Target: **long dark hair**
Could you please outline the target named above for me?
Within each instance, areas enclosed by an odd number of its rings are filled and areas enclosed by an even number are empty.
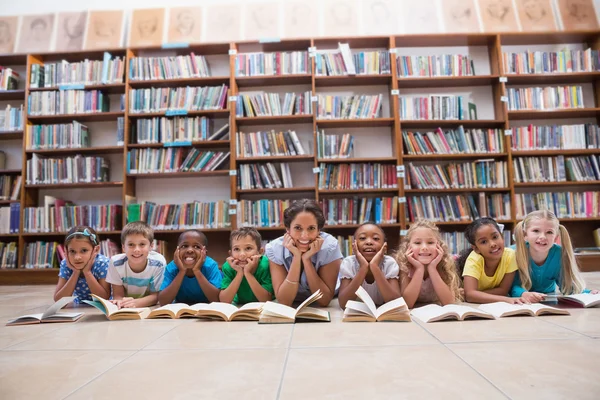
[[[492,225],[501,235],[502,231],[498,223],[492,218],[488,217],[485,217],[477,219],[467,226],[464,233],[466,239],[471,246],[475,246],[476,236],[477,231],[482,227],[486,225]],[[461,251],[456,262],[456,266],[458,275],[462,278],[463,269],[467,259],[472,251],[472,248],[468,248]]]
[[[298,214],[302,212],[308,212],[313,214],[316,218],[319,230],[322,230],[325,224],[325,218],[322,210],[320,206],[313,200],[309,199],[295,200],[284,212],[284,225],[288,230],[291,226],[291,224]]]

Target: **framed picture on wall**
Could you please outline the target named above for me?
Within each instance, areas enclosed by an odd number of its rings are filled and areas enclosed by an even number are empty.
[[[167,36],[166,43],[196,43],[201,41],[202,29],[202,7],[173,7],[168,10],[168,15]]]
[[[104,10],[100,11],[96,10],[89,13],[84,49],[88,50],[99,49],[106,49],[122,47],[124,27],[124,10]]]
[[[151,9],[139,9],[133,10],[129,30],[128,46],[133,47],[160,46],[163,42],[165,18],[165,8],[153,8]]]
[[[0,16],[0,54],[13,53],[15,50],[16,41],[17,37],[17,32],[19,20],[19,16]]]
[[[54,32],[55,14],[40,14],[38,15],[26,15],[22,17],[18,42],[16,50],[17,53],[25,53],[48,52],[51,50],[51,44],[53,32]]]
[[[54,49],[57,51],[73,51],[82,50],[86,28],[88,13],[87,11],[82,11],[80,12],[62,12],[58,14],[56,31],[56,37],[54,43]]]

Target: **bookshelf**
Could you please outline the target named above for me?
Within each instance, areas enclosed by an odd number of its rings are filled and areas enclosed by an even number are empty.
[[[24,115],[25,130],[0,132],[0,147],[13,147],[11,158],[17,156],[19,161],[0,174],[17,174],[25,170],[32,156],[59,158],[77,155],[110,158],[110,182],[97,182],[31,184],[23,179],[19,201],[21,207],[20,234],[0,234],[0,241],[16,241],[18,245],[18,265],[22,262],[26,244],[38,240],[62,240],[63,232],[24,233],[24,208],[42,205],[45,195],[69,199],[78,204],[118,204],[123,206],[122,225],[127,221],[126,206],[134,197],[137,202],[150,201],[160,204],[227,201],[232,227],[206,229],[211,256],[220,259],[226,257],[229,231],[239,226],[240,203],[264,200],[282,201],[308,197],[319,201],[372,198],[398,198],[396,222],[381,224],[388,236],[389,247],[394,249],[412,222],[407,203],[412,196],[506,196],[510,197],[509,216],[498,220],[511,230],[521,218],[517,209],[516,196],[570,192],[599,192],[600,180],[515,183],[514,162],[522,157],[600,157],[600,148],[554,149],[512,148],[512,136],[517,128],[532,125],[600,124],[600,71],[584,71],[535,74],[515,74],[505,70],[503,52],[579,50],[600,50],[600,31],[579,32],[476,34],[438,34],[380,37],[300,39],[269,43],[245,42],[194,45],[184,48],[149,47],[105,50],[115,57],[124,57],[125,73],[122,83],[84,85],[83,90],[100,90],[111,99],[111,110],[95,113],[58,115]],[[173,118],[167,111],[135,112],[129,107],[132,90],[157,88],[211,87],[228,85],[228,98],[224,109],[188,110],[182,118],[205,117],[213,122],[212,130],[229,123],[229,139],[195,141],[187,144],[138,143],[134,134],[137,121],[155,118]],[[404,188],[409,165],[439,165],[474,163],[479,160],[506,163],[508,185],[499,187]],[[133,150],[172,148],[230,152],[229,159],[215,171],[128,173],[127,154]],[[403,131],[424,132],[458,130],[460,126],[466,130],[497,130],[504,147],[499,151],[454,152],[450,154],[410,154],[403,138]],[[400,117],[400,99],[404,96],[427,96],[432,95],[468,95],[476,103],[479,120],[422,120]],[[579,85],[583,87],[586,107],[548,111],[510,110],[503,98],[510,88]],[[339,166],[348,165],[379,164],[393,167],[397,172],[393,187],[340,189],[320,188],[318,170],[322,165]],[[337,51],[339,42],[347,43],[352,53],[379,51],[389,55],[389,73],[346,75],[317,75],[315,54]],[[26,104],[31,93],[52,91],[58,88],[31,88],[29,77],[33,65],[61,61],[103,60],[104,51],[0,56],[0,65],[14,67],[22,76],[21,88],[0,93],[0,106],[13,102]],[[206,57],[211,75],[162,79],[132,79],[128,71],[137,57],[184,57],[191,53]],[[241,94],[276,93],[281,96],[290,92],[298,94],[311,92],[312,113],[248,117],[237,115],[236,106]],[[74,120],[90,126],[92,146],[76,149],[30,149],[27,144],[27,128],[44,124],[66,124]],[[473,61],[476,75],[458,76],[399,76],[398,64],[403,56],[440,56],[467,54]],[[236,60],[239,54],[308,52],[307,72],[290,72],[279,75],[242,75],[237,73]],[[237,133],[294,131],[306,154],[239,156]],[[326,118],[320,115],[314,96],[340,96],[349,95],[382,96],[381,111],[373,118]],[[293,184],[289,187],[238,189],[239,170],[243,166],[267,166],[287,165]],[[353,138],[355,147],[349,157],[326,158],[318,155],[318,132],[341,137],[348,132]],[[576,248],[594,246],[591,231],[600,225],[600,216],[560,218],[570,231]],[[0,270],[0,281],[8,283],[54,283],[57,270]],[[155,237],[169,242],[168,260],[181,229],[156,229]],[[358,224],[326,225],[325,230],[343,237],[350,236]],[[469,220],[438,222],[443,232],[461,232]],[[265,241],[283,234],[283,226],[261,226]],[[123,117],[123,145],[117,145],[115,127],[118,117]],[[118,242],[120,229],[99,233]],[[123,110],[119,109],[120,95],[124,95]],[[10,201],[0,201],[0,207],[10,205]],[[587,254],[585,264],[592,265]]]

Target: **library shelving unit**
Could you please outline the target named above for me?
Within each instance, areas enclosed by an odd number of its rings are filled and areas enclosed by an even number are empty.
[[[210,255],[219,260],[227,254],[229,232],[239,226],[236,203],[245,200],[311,198],[318,200],[375,197],[398,197],[397,223],[383,224],[388,236],[390,249],[395,248],[412,222],[406,202],[411,196],[466,195],[484,196],[498,194],[510,197],[510,216],[498,219],[511,230],[522,217],[516,207],[516,196],[529,193],[599,191],[600,181],[515,183],[513,160],[518,157],[600,156],[600,148],[588,148],[576,150],[513,149],[511,136],[517,127],[531,125],[590,123],[596,125],[600,122],[600,72],[574,72],[518,75],[508,73],[503,66],[503,51],[558,51],[564,48],[600,50],[600,31],[578,32],[472,34],[438,34],[371,37],[299,39],[274,42],[246,42],[190,45],[184,48],[144,48],[106,49],[113,55],[124,55],[126,59],[124,83],[90,88],[102,90],[114,96],[125,94],[124,111],[114,109],[102,115],[77,115],[36,117],[24,116],[26,126],[75,120],[92,124],[112,124],[121,115],[124,119],[124,146],[108,139],[92,144],[92,149],[36,150],[39,155],[101,154],[122,159],[122,168],[112,165],[111,182],[107,184],[82,184],[38,186],[23,184],[21,192],[21,234],[0,236],[1,241],[18,240],[19,266],[23,261],[24,247],[30,241],[49,238],[61,241],[62,233],[23,234],[23,211],[25,207],[40,204],[46,191],[56,196],[79,190],[105,200],[105,191],[119,191],[115,202],[123,206],[123,223],[127,221],[126,206],[131,199],[167,204],[223,200],[230,202],[231,228],[205,230],[209,241]],[[223,84],[230,88],[226,110],[208,111],[188,111],[187,116],[205,116],[220,123],[214,125],[214,130],[229,122],[229,139],[192,143],[194,148],[230,151],[229,164],[211,172],[136,174],[127,173],[127,153],[133,149],[164,148],[163,144],[138,144],[132,135],[132,127],[138,119],[167,116],[163,113],[130,113],[129,94],[134,89],[158,87],[214,86]],[[353,51],[386,51],[390,57],[390,73],[373,75],[316,76],[315,58],[310,56],[309,73],[266,76],[236,76],[236,54],[259,52],[319,51],[336,49],[339,43],[347,43]],[[430,189],[406,188],[404,182],[409,163],[425,165],[471,162],[487,159],[506,163],[508,185],[504,187]],[[494,153],[408,154],[402,131],[421,132],[459,128],[470,129],[499,129],[505,150]],[[321,164],[336,165],[342,163],[376,163],[393,166],[397,172],[397,187],[382,189],[340,190],[319,189],[319,169]],[[585,108],[548,111],[509,111],[506,96],[510,87],[566,85],[584,85]],[[472,96],[480,119],[446,120],[401,119],[400,100],[404,95],[461,94]],[[206,56],[211,70],[211,77],[133,81],[129,75],[130,62],[134,57],[187,55],[191,53]],[[241,94],[258,91],[284,93],[288,91],[311,93],[312,114],[268,117],[244,117],[236,115],[236,102]],[[469,54],[473,57],[476,75],[471,76],[411,77],[398,76],[397,56],[422,55]],[[307,154],[300,156],[239,157],[236,147],[237,133],[267,130],[283,131],[296,130]],[[322,94],[381,94],[383,99],[381,116],[370,119],[332,119],[318,118],[316,97]],[[239,190],[237,172],[241,165],[262,164],[269,162],[289,162],[294,185],[288,188]],[[0,65],[23,65],[24,89],[13,93],[0,93],[0,101],[11,100],[28,101],[31,65],[54,60],[102,59],[102,52],[75,52],[66,54],[19,55],[0,56]],[[350,132],[357,137],[352,158],[317,158],[317,132],[338,134]],[[600,225],[600,213],[597,217],[560,219],[570,230],[575,247],[594,247],[592,231]],[[0,283],[50,283],[56,280],[56,270],[19,270],[0,270]],[[444,232],[461,231],[470,220],[449,221],[440,216],[439,226]],[[350,236],[357,224],[325,226],[325,230],[335,235]],[[169,241],[171,250],[180,230],[156,231],[156,238]],[[271,239],[283,234],[283,227],[260,227],[265,239]],[[584,268],[597,267],[598,257],[586,255],[579,258]],[[21,172],[25,173],[27,159],[33,155],[23,139]],[[0,132],[0,140],[17,140],[25,137],[22,132]],[[119,230],[100,234],[118,240]]]

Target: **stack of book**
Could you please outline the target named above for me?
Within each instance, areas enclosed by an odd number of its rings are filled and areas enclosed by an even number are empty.
[[[295,131],[279,132],[272,131],[268,132],[252,132],[250,133],[238,132],[236,136],[236,141],[237,157],[243,157],[272,156],[288,156],[305,155],[306,153]]]
[[[241,53],[236,56],[235,72],[237,77],[262,76],[284,75],[297,74],[308,74],[310,69],[310,63],[307,51],[293,51],[291,52],[280,52],[266,53],[262,52],[252,53]]]
[[[71,124],[38,125],[31,125],[27,131],[27,139],[28,149],[35,150],[78,148],[85,148],[90,147],[90,135],[88,127],[74,120]]]
[[[44,158],[34,153],[31,159],[27,160],[27,169],[26,184],[47,184],[78,183],[109,182],[109,160],[102,157],[86,157],[79,155],[60,158]]]
[[[133,149],[128,152],[127,157],[127,174],[161,173],[213,171],[218,169],[229,158],[230,152],[202,151],[196,148],[186,149],[180,147],[176,148],[171,147],[156,149],[152,148],[148,149]]]
[[[471,76],[475,75],[474,61],[468,55],[452,54],[444,55],[416,56],[411,56],[397,55],[397,71],[399,77],[431,77],[454,76]]]
[[[284,210],[290,206],[291,202],[288,200],[265,200],[267,199],[255,201],[243,200],[238,201],[237,211],[238,227],[244,226],[263,227],[281,227],[283,230],[283,214]]]
[[[264,164],[240,164],[237,176],[238,184],[238,189],[246,190],[253,189],[291,188],[293,187],[292,179],[288,163],[274,164],[270,163]]]
[[[377,163],[328,164],[321,162],[319,177],[319,189],[330,190],[348,190],[397,188],[396,166]]]
[[[151,202],[145,202],[127,205],[127,222],[140,221],[144,221],[157,230],[205,229],[218,229],[231,227],[230,216],[228,212],[229,208],[229,202],[221,200],[216,202],[197,202],[181,204],[166,204],[162,205]]]
[[[82,114],[108,112],[110,108],[110,101],[109,96],[98,90],[84,91],[86,90],[61,90],[59,91],[53,91],[33,92],[29,94],[28,101],[28,105],[29,115],[34,116],[49,115]]]
[[[317,97],[318,105],[317,114],[319,119],[365,119],[380,118],[381,113],[383,95],[349,95],[345,96],[341,95],[325,95],[319,94]]]
[[[195,111],[204,110],[222,110],[226,108],[228,89],[226,85],[214,87],[190,87],[133,89],[129,91],[129,105],[131,113],[142,113],[161,112],[169,110]]]
[[[552,110],[561,109],[584,108],[584,102],[582,86],[560,86],[556,87],[507,88],[509,104],[509,110]]]
[[[311,91],[298,94],[294,93],[286,93],[282,102],[279,93],[240,94],[236,103],[236,117],[243,117],[281,116],[290,115],[303,115],[312,114]]]
[[[589,48],[585,50],[576,50],[564,49],[558,52],[538,51],[528,51],[517,53],[504,52],[503,56],[504,72],[512,74],[534,74],[557,73],[585,72],[600,71],[600,52]]]
[[[354,150],[354,137],[347,133],[342,135],[338,135],[334,134],[328,135],[323,131],[317,131],[317,156],[319,159],[328,158],[347,158],[352,157]]]
[[[437,154],[490,153],[500,153],[504,152],[504,136],[501,130],[497,129],[471,129],[465,131],[462,125],[455,130],[450,130],[444,131],[439,128],[435,131],[425,132],[402,131],[404,148],[409,155]]]
[[[207,77],[211,76],[209,66],[205,56],[199,55],[195,55],[193,52],[188,55],[184,55],[164,57],[134,57],[129,60],[129,78],[133,81],[178,79],[200,77]]]
[[[361,224],[368,221],[374,222],[377,224],[392,224],[398,222],[397,214],[398,208],[398,196],[393,197],[373,198],[361,198],[355,197],[350,199],[346,198],[340,199],[329,199],[321,200],[320,204],[326,219],[326,225],[333,225]]]

